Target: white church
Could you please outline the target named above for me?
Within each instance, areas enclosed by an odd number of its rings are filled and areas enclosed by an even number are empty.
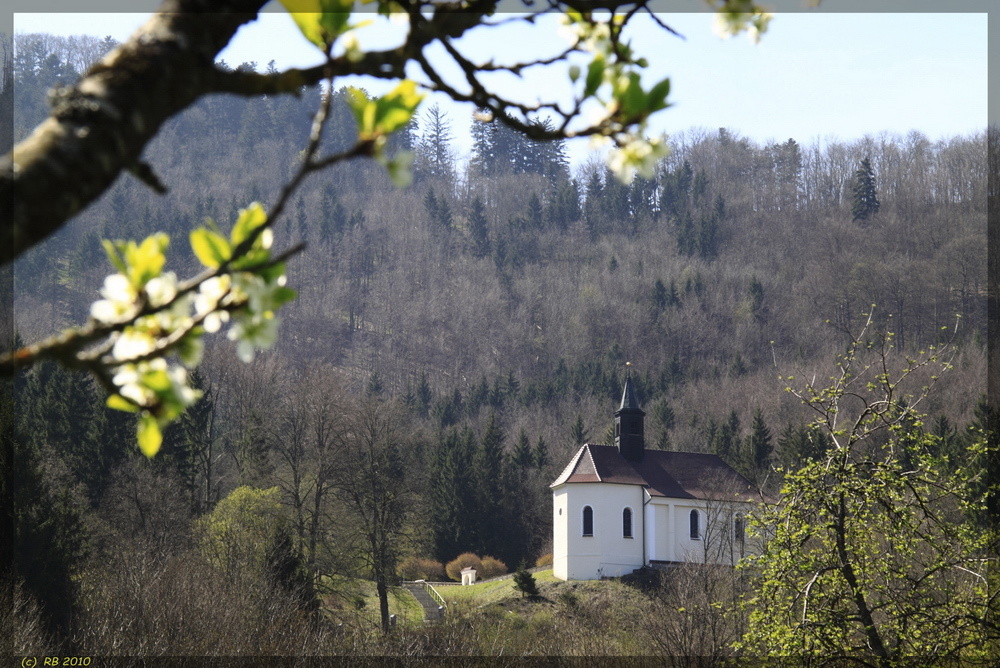
[[[625,575],[641,567],[690,562],[731,565],[754,549],[746,532],[746,513],[763,499],[751,482],[713,454],[646,450],[644,443],[644,414],[637,401],[631,375],[627,372],[620,408],[615,413],[615,445],[584,444],[551,486],[553,497],[553,567],[555,577],[565,580],[584,580]]]

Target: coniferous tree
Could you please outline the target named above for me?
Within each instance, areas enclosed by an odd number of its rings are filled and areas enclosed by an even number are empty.
[[[746,450],[749,464],[748,469],[758,478],[768,467],[773,447],[771,433],[764,420],[762,411],[758,408],[755,413],[751,425],[751,431],[747,438]]]
[[[527,569],[525,562],[522,561],[514,575],[514,584],[517,589],[522,592],[522,597],[535,597],[539,595],[537,584],[533,575]]]
[[[471,473],[470,463],[477,446],[475,436],[470,430],[461,435],[454,427],[442,436],[434,455],[429,476],[429,489],[431,529],[436,557],[441,562],[449,561],[462,552],[470,550],[473,544],[473,525],[478,521],[475,515],[475,483]]]
[[[576,445],[583,445],[586,441],[588,437],[588,431],[585,426],[582,415],[578,414],[571,428],[571,436],[572,442]]]
[[[877,195],[875,177],[869,156],[866,156],[861,162],[855,174],[855,183],[853,189],[852,219],[854,222],[865,221],[879,212],[880,205]]]
[[[318,213],[320,242],[324,244],[332,244],[338,240],[347,226],[347,214],[332,184],[327,183],[323,188],[320,201],[320,209]]]
[[[544,469],[550,462],[548,446],[543,437],[539,436],[532,453],[534,465],[538,469]]]
[[[677,248],[679,253],[689,257],[694,255],[700,247],[700,237],[699,232],[695,225],[694,220],[690,211],[685,209],[676,220],[675,224]]]
[[[652,292],[651,299],[656,313],[658,314],[664,310],[668,304],[669,294],[666,286],[661,279],[658,278],[655,282]]]
[[[584,205],[584,218],[592,240],[604,231],[604,220],[602,203],[604,187],[600,170],[594,169],[589,176],[586,187],[586,193]]]
[[[473,199],[469,220],[469,231],[472,243],[473,254],[477,257],[485,257],[489,255],[491,249],[490,245],[488,221],[486,214],[485,205],[481,197],[477,196]]]
[[[426,372],[422,372],[419,384],[416,393],[417,404],[421,414],[426,416],[429,412],[433,398],[433,394],[428,381]]]
[[[443,181],[449,187],[454,183],[455,175],[454,153],[452,146],[453,136],[451,122],[447,114],[437,105],[433,105],[424,114],[420,121],[422,137],[416,149],[413,171],[415,180],[432,179]]]
[[[535,231],[540,231],[544,226],[545,221],[543,205],[537,193],[533,192],[528,202],[528,206],[526,216],[526,220],[530,230]]]
[[[470,175],[481,177],[489,177],[494,175],[497,165],[494,139],[495,129],[492,117],[488,121],[483,117],[475,117],[471,126],[472,146],[472,156],[469,166]]]
[[[502,500],[503,496],[504,452],[503,447],[504,437],[495,413],[491,413],[480,439],[479,447],[473,459],[474,476],[476,492],[475,500],[477,534],[474,552],[496,555],[504,553],[502,536],[504,520]]]
[[[656,440],[655,444],[658,449],[668,449],[670,442],[670,433],[675,426],[676,420],[675,412],[667,400],[663,399],[652,407],[652,418],[659,428],[659,435]]]
[[[439,218],[439,201],[433,187],[429,187],[423,201],[424,207],[427,214],[428,221],[433,224],[437,222]]]
[[[0,496],[4,501],[0,506],[6,537],[0,541],[0,552],[6,571],[0,584],[6,594],[18,583],[40,606],[45,629],[58,641],[66,637],[77,602],[77,571],[85,555],[85,537],[81,516],[67,488],[58,493],[46,480],[39,449],[28,437],[19,423],[10,381],[6,380],[0,390],[0,466],[4,470],[0,480]]]
[[[521,137],[525,154],[523,160],[525,172],[538,174],[546,177],[552,187],[568,179],[569,169],[564,140],[546,141],[537,141]],[[533,124],[547,131],[554,130],[554,123],[549,119],[535,120]]]
[[[531,445],[526,431],[522,428],[519,433],[517,441],[511,453],[511,461],[518,469],[525,469],[530,467],[533,463],[533,455]]]

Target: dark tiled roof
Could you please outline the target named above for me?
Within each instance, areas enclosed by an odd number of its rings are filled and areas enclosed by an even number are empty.
[[[563,472],[551,486],[572,483],[597,482],[640,485],[646,487],[651,496],[688,499],[760,501],[761,497],[750,481],[736,471],[715,454],[646,450],[641,461],[631,462],[623,458],[615,446],[586,444],[580,449]]]

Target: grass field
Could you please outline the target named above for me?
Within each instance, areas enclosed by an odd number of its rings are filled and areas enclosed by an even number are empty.
[[[379,600],[374,582],[362,579],[339,576],[326,576],[321,583],[324,592],[323,601],[326,608],[333,616],[378,626],[380,622]],[[410,592],[401,587],[392,587],[389,591],[389,613],[397,616],[398,624],[421,624],[423,619],[423,609]]]
[[[436,586],[437,591],[441,594],[449,609],[462,612],[501,602],[508,599],[517,599],[522,598],[521,592],[515,588],[513,578],[501,580],[495,580],[464,586],[458,584],[454,585]],[[540,586],[546,583],[552,583],[561,582],[552,576],[552,570],[548,569],[534,574],[536,583]]]

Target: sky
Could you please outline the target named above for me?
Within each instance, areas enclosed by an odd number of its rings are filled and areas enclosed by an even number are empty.
[[[722,126],[760,143],[793,138],[801,144],[853,139],[885,132],[902,135],[916,129],[933,140],[982,131],[988,123],[988,16],[986,12],[941,13],[829,11],[849,7],[849,1],[825,0],[821,11],[778,11],[764,37],[755,46],[745,35],[722,40],[712,31],[713,17],[708,11],[659,15],[684,38],[673,37],[647,21],[632,32],[633,46],[650,61],[643,80],[650,84],[667,76],[671,79],[670,107],[654,117],[650,131],[669,135],[693,129],[714,132]],[[253,60],[262,68],[273,59],[279,68],[318,64],[319,52],[301,36],[288,15],[275,2],[256,22],[243,27],[221,57],[233,66]],[[61,12],[47,5],[48,13],[13,13],[15,32],[108,35],[124,41],[149,14]],[[462,46],[471,56],[508,62],[524,59],[528,53],[555,53],[566,44],[552,22],[533,29],[521,23],[487,39],[475,31]],[[539,92],[569,90],[565,66],[525,82],[497,81],[505,90],[531,102]],[[459,159],[468,157],[467,129],[473,109],[434,96],[427,104],[440,103],[454,124]],[[358,31],[363,45],[390,47],[399,36],[399,28],[386,23]],[[582,140],[569,146],[572,160],[578,164],[588,155],[588,144]],[[361,85],[378,94],[381,82],[339,81],[335,85]],[[39,4],[15,1],[26,9],[37,9]],[[960,6],[984,9],[985,3],[971,2]]]

